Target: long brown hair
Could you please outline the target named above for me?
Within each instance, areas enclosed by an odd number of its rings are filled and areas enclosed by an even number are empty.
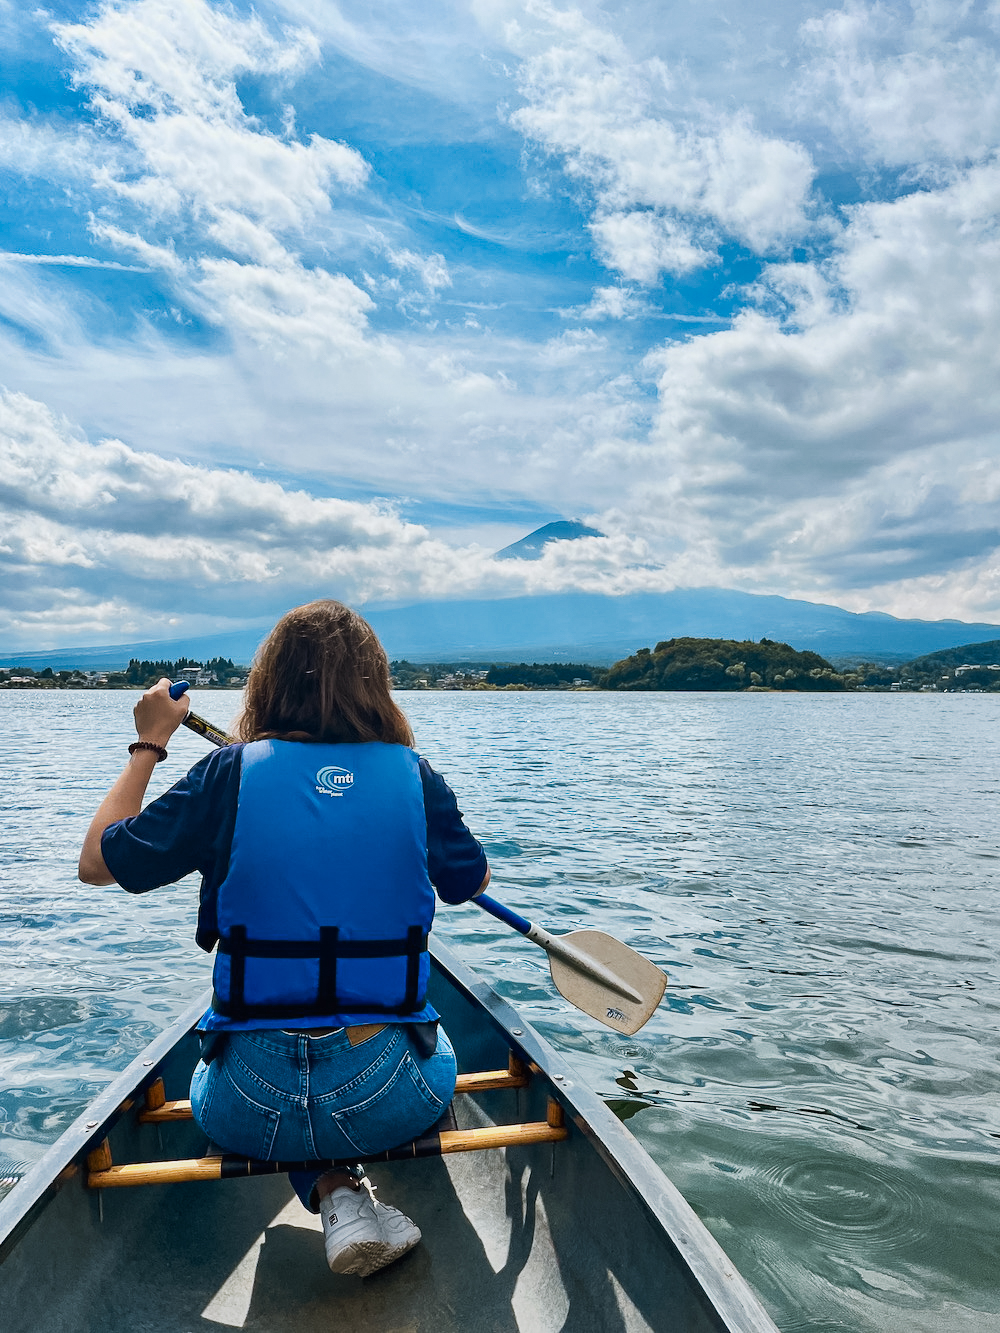
[[[238,732],[243,741],[272,738],[302,741],[345,742],[381,741],[412,746],[414,737],[404,715],[392,699],[388,661],[379,640],[367,622],[343,604],[332,600],[319,600],[294,609],[283,616],[261,646],[249,674]]]

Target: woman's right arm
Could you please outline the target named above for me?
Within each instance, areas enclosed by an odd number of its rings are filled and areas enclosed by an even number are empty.
[[[86,884],[107,885],[116,882],[104,859],[102,848],[102,837],[107,828],[118,821],[138,815],[158,756],[155,750],[138,749],[131,755],[125,768],[97,810],[86,835],[79,859],[78,876]],[[139,742],[165,749],[168,741],[187,714],[189,705],[187,699],[173,700],[168,693],[170,681],[164,678],[144,694],[135,708],[134,715]]]
[[[86,835],[79,859],[78,876],[82,882],[94,885],[108,885],[116,882],[104,859],[101,845],[104,832],[111,824],[138,814],[157,760],[155,753],[143,750],[131,755],[127,765],[97,810]]]

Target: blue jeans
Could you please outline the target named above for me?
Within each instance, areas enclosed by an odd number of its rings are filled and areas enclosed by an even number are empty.
[[[352,1047],[343,1029],[318,1038],[274,1029],[227,1033],[222,1051],[208,1066],[199,1061],[192,1078],[191,1099],[194,1118],[221,1150],[260,1160],[299,1161],[322,1159],[355,1159],[392,1148],[425,1132],[441,1117],[455,1090],[456,1064],[452,1046],[443,1029],[439,1028],[437,1050],[430,1058],[421,1056],[402,1025],[388,1025],[379,1033]],[[307,1209],[317,1211],[312,1189],[322,1171],[289,1173],[290,1182]]]

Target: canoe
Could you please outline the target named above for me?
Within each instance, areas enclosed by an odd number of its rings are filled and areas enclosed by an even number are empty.
[[[7,1333],[179,1333],[229,1327],[256,1333],[327,1333],[334,1328],[379,1333],[647,1333],[777,1333],[766,1311],[693,1211],[602,1099],[583,1086],[570,1064],[501,997],[436,940],[430,994],[456,1047],[464,1088],[453,1103],[456,1128],[427,1136],[403,1159],[369,1166],[380,1197],[404,1210],[422,1229],[424,1242],[398,1263],[366,1280],[334,1275],[325,1266],[320,1222],[300,1207],[283,1174],[247,1174],[253,1164],[219,1165],[183,1103],[199,1048],[192,1028],[208,1002],[203,999],[153,1042],[86,1110],[0,1203],[0,1322]],[[136,1163],[167,1176],[196,1169],[199,1178],[119,1187]]]

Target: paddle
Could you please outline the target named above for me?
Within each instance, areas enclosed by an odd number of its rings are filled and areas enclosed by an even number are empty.
[[[667,975],[649,960],[614,937],[602,931],[580,930],[556,937],[482,892],[472,901],[499,920],[510,926],[547,952],[553,982],[559,992],[576,1007],[606,1025],[626,1035],[632,1035],[644,1025],[661,1002],[667,983]]]
[[[519,932],[547,952],[553,983],[559,992],[576,1007],[609,1027],[626,1035],[632,1035],[646,1023],[661,1001],[667,984],[667,975],[648,959],[607,933],[594,930],[581,930],[556,937],[484,893],[471,900],[499,920]],[[189,710],[183,724],[212,743],[220,747],[231,743],[231,737]],[[189,688],[189,682],[179,681],[169,687],[170,698],[179,699]]]

